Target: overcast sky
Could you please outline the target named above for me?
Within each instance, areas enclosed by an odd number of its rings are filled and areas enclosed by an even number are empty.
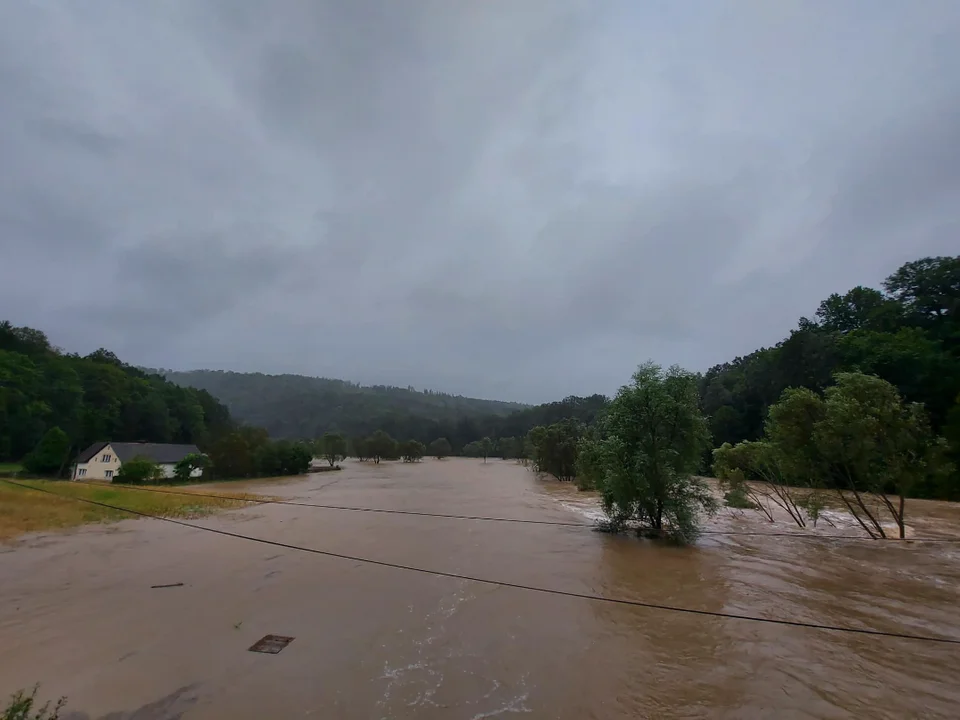
[[[617,389],[646,358],[698,370],[776,342],[830,293],[880,281],[903,262],[927,255],[960,253],[960,3],[956,0],[660,0],[5,0],[0,5],[0,316],[44,330],[59,347],[85,353],[104,345],[128,362],[156,367],[302,373],[535,402]]]

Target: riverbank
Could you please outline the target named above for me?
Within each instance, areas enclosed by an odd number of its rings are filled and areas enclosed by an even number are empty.
[[[190,497],[190,486],[178,486],[176,494],[163,492],[161,486],[143,490],[128,486],[43,480],[17,480],[15,485],[0,479],[0,542],[8,542],[28,533],[55,530],[64,530],[88,524],[114,522],[135,517],[129,513],[80,501],[87,500],[130,509],[136,512],[165,517],[192,518],[204,516],[219,510],[243,507],[259,499],[257,495],[242,493],[229,493],[229,497],[209,497],[221,493],[205,488],[195,488],[203,497]]]

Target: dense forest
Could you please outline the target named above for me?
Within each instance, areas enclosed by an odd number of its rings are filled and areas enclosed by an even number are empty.
[[[906,402],[923,404],[933,433],[947,439],[955,462],[960,459],[960,307],[960,256],[926,258],[905,264],[885,280],[881,290],[859,286],[843,294],[834,294],[821,302],[813,319],[801,318],[797,327],[781,343],[709,369],[700,379],[700,392],[703,410],[708,417],[714,446],[762,438],[768,411],[788,388],[806,388],[821,394],[833,384],[836,372],[857,371],[877,376],[892,384]],[[939,495],[960,498],[960,478],[954,475]]]
[[[101,349],[82,357],[52,347],[44,332],[0,321],[0,461],[17,461],[32,451],[51,429],[58,428],[69,438],[69,452],[65,462],[89,444],[102,440],[208,444],[211,439],[229,430],[233,424],[227,408],[206,391],[182,387],[123,363],[111,352]]]

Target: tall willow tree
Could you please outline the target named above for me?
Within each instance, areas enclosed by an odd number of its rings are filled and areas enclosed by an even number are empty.
[[[707,421],[699,409],[696,376],[675,366],[665,370],[653,363],[645,363],[634,373],[631,383],[621,388],[608,410],[601,426],[602,439],[586,450],[590,457],[594,483],[601,489],[603,506],[613,529],[619,530],[632,523],[680,543],[692,542],[698,534],[700,514],[715,512],[717,504],[704,481],[694,475],[710,440]]]

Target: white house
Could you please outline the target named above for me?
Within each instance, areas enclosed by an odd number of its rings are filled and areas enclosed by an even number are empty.
[[[78,458],[73,470],[72,480],[102,480],[111,481],[123,463],[138,457],[148,458],[157,464],[167,478],[173,478],[176,464],[188,455],[201,453],[198,448],[191,444],[98,442],[87,448]],[[194,469],[190,477],[200,477],[203,469]]]

